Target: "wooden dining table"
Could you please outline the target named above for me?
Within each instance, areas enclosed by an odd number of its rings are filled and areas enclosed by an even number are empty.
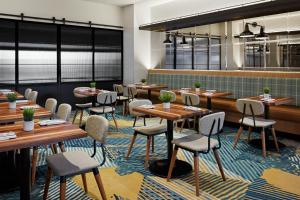
[[[158,91],[162,89],[166,89],[169,87],[165,85],[153,84],[145,85],[147,84],[135,84],[135,87],[138,89],[142,90],[146,90],[147,92],[147,97],[150,101],[151,99],[151,95],[152,91]]]
[[[81,89],[74,91],[78,94],[91,98],[92,103],[93,107],[95,107],[97,102],[97,98],[98,94],[99,94],[104,91],[100,89],[93,90],[91,89]]]
[[[212,98],[224,97],[232,95],[232,93],[230,92],[226,92],[218,91],[210,92],[203,90],[199,91],[201,92],[196,92],[195,89],[191,90],[193,89],[186,90],[180,89],[176,89],[178,90],[171,90],[177,94],[180,94],[184,92],[189,93],[195,94],[201,97],[205,97],[207,100],[207,109],[212,109]]]
[[[149,108],[139,107],[133,108],[133,111],[141,113],[148,115],[159,117],[163,119],[167,119],[167,159],[156,160],[150,163],[149,169],[152,174],[162,177],[166,177],[167,175],[173,151],[173,147],[172,143],[173,137],[173,122],[182,119],[193,117],[199,117],[211,113],[207,108],[202,108],[196,111],[186,109],[186,107],[182,105],[176,104],[171,104],[170,109],[164,109],[162,104],[154,104],[154,108],[148,109]],[[180,160],[176,160],[175,165],[173,172],[172,177],[178,177],[190,173],[193,167],[188,163],[184,161]]]
[[[31,197],[30,193],[31,189],[31,185],[30,154],[30,149],[35,146],[39,146],[52,144],[68,140],[86,137],[88,134],[77,126],[68,123],[57,125],[45,126],[41,126],[37,123],[36,123],[33,131],[29,132],[23,131],[23,127],[21,124],[2,126],[0,126],[0,133],[7,132],[11,131],[16,133],[17,138],[4,141],[0,141],[0,152],[7,152],[11,151],[20,150],[19,160],[17,166],[16,174],[13,176],[19,175],[20,195],[20,200],[29,200]],[[6,176],[5,171],[3,176],[1,173],[1,185],[6,183],[5,180],[12,178],[11,175],[7,174],[8,177],[4,177]]]
[[[0,101],[7,101],[6,93],[0,92]],[[13,90],[10,91],[13,92],[17,94],[17,99],[24,99],[24,96],[18,92]]]

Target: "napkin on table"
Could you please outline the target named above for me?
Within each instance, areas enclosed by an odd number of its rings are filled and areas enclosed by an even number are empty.
[[[13,132],[9,131],[11,132],[0,133],[0,141],[2,141],[16,138],[16,134],[17,133]]]
[[[56,125],[67,123],[65,122],[67,121],[58,119],[54,119],[52,120],[44,120],[39,122],[40,127],[41,126],[45,126]]]

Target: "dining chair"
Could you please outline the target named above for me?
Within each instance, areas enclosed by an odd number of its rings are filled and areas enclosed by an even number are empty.
[[[72,123],[74,124],[75,120],[77,116],[78,112],[80,112],[80,116],[79,125],[80,127],[82,123],[82,121],[84,110],[88,110],[87,109],[92,107],[92,103],[90,102],[88,103],[76,103],[75,106],[76,110],[74,115]],[[73,90],[73,92],[74,96],[78,99],[83,100],[81,99],[86,99],[89,98],[85,95],[79,94],[78,91],[83,90],[87,90],[91,88],[87,87],[78,87]]]
[[[185,106],[194,106],[198,107],[200,104],[200,99],[199,95],[191,93],[181,93],[182,101]],[[195,130],[197,118],[195,115],[194,119],[184,119],[183,118],[182,123],[180,131],[181,133],[186,122],[188,122],[188,127],[191,128],[190,121],[191,121],[195,122],[193,123],[193,127]]]
[[[89,109],[91,115],[97,114],[96,115],[104,114],[106,119],[108,114],[111,114],[117,130],[118,130],[118,126],[117,121],[115,117],[116,104],[117,98],[117,92],[101,92],[103,93],[99,93],[97,97],[98,106],[97,107],[93,107]]]
[[[137,88],[136,89],[135,85],[128,85],[128,86],[124,88],[124,92],[123,94],[124,96],[129,98],[129,102],[136,100],[136,97],[138,93]]]
[[[34,103],[36,103],[37,98],[38,94],[38,92],[36,91],[31,91],[28,96],[28,100]]]
[[[176,101],[176,94],[174,92],[167,90],[160,90],[160,96],[166,93],[170,94],[172,97],[170,101],[171,103]],[[160,123],[162,123],[163,119],[161,117]]]
[[[55,116],[55,118],[63,120],[68,121],[69,118],[71,113],[71,105],[67,104],[60,104],[58,108],[57,113]],[[36,176],[36,169],[38,157],[38,146],[34,146],[33,149],[32,159],[31,161],[32,165],[31,172],[31,182],[32,186],[35,182]],[[57,154],[58,153],[56,144],[51,144],[50,146],[53,154]],[[61,152],[65,152],[64,142],[58,142]]]
[[[175,145],[171,160],[167,178],[169,182],[172,176],[172,173],[176,159],[177,153],[179,148],[194,153],[194,171],[196,191],[196,196],[199,196],[199,154],[208,154],[212,150],[218,166],[223,180],[224,182],[226,179],[221,162],[218,151],[221,147],[221,143],[219,134],[220,134],[223,128],[225,113],[223,112],[220,112],[208,115],[207,115],[199,119],[199,134],[193,134],[177,139],[175,139],[171,142]],[[216,139],[212,137],[216,135]]]
[[[113,87],[115,92],[117,92],[117,102],[121,102],[123,105],[123,115],[124,117],[127,113],[128,109],[128,104],[129,98],[128,96],[124,96],[124,89],[123,85],[119,84],[114,84]]]
[[[154,136],[165,133],[166,135],[167,131],[167,126],[162,124],[155,124],[153,125],[137,127],[134,127],[134,132],[129,148],[128,152],[126,156],[127,160],[130,155],[131,151],[137,136],[138,135],[142,135],[147,137],[146,154],[145,160],[145,164],[144,165],[147,170],[148,166],[150,151],[150,147],[152,142],[152,152],[154,152]],[[133,111],[133,108],[138,107],[144,105],[152,105],[152,102],[149,100],[137,100],[130,102],[129,105],[130,114],[132,114],[136,116],[140,116],[144,114]]]
[[[270,128],[274,141],[276,149],[279,153],[279,148],[275,131],[274,126],[276,122],[276,121],[270,119],[266,119],[256,116],[260,116],[263,115],[265,110],[264,105],[261,101],[249,99],[238,99],[236,105],[237,109],[241,114],[242,112],[242,117],[239,121],[240,125],[240,128],[239,128],[234,141],[234,146],[232,147],[236,148],[236,146],[241,135],[244,129],[244,127],[248,127],[248,143],[250,140],[251,134],[253,130],[253,129],[257,128],[260,129],[261,138],[262,142],[262,154],[264,158],[265,158],[267,154],[266,147],[266,136],[265,131]]]
[[[28,101],[29,95],[32,91],[32,89],[31,88],[27,88],[24,93],[25,100],[26,98]]]
[[[45,109],[51,112],[51,113],[53,117],[56,111],[57,105],[57,100],[53,98],[48,98],[45,103]]]

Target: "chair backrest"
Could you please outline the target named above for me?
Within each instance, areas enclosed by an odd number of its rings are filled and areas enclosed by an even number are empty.
[[[174,92],[166,90],[160,90],[160,95],[165,94],[163,93],[168,93],[172,95],[171,102],[175,102],[176,100],[176,94]]]
[[[102,92],[98,94],[97,98],[97,102],[101,105],[110,105],[115,103],[117,99],[117,92]]]
[[[115,92],[119,93],[117,94],[122,94],[124,90],[123,87],[123,85],[119,84],[113,84],[113,88]]]
[[[243,113],[243,115],[254,115],[252,116],[262,115],[264,112],[264,106],[262,102],[257,100],[247,99],[238,99],[236,105],[237,108],[239,112]]]
[[[26,98],[28,101],[29,95],[32,91],[32,89],[31,88],[27,88],[24,93],[25,100]]]
[[[58,108],[56,116],[58,116],[56,117],[62,120],[68,121],[69,118],[71,113],[72,108],[71,105],[64,103],[62,104],[60,104]]]
[[[89,87],[76,87],[78,88],[74,88],[73,91],[74,96],[78,98],[85,98],[88,96],[80,94],[76,91],[83,90],[88,90],[91,88]]]
[[[129,111],[132,116],[141,116],[145,115],[145,114],[133,111],[133,107],[134,108],[144,105],[152,105],[152,102],[150,100],[144,99],[142,100],[135,100],[129,103]]]
[[[128,86],[124,88],[123,95],[124,96],[131,98],[129,99],[134,99],[135,97],[138,93],[136,88],[133,84],[132,86]]]
[[[199,132],[204,135],[208,136],[211,135],[209,134],[214,135],[220,132],[223,128],[224,121],[225,117],[225,112],[217,112],[219,113],[215,113],[207,115],[199,119]]]
[[[198,106],[200,103],[200,98],[197,94],[187,93],[181,93],[182,101],[184,105],[191,106]]]
[[[36,103],[37,98],[38,94],[38,92],[36,91],[31,91],[28,96],[28,100],[34,102],[32,103]]]
[[[108,120],[101,116],[96,115],[93,115],[89,116],[86,122],[85,130],[89,136],[103,144],[105,143],[106,138],[109,125]]]
[[[48,98],[45,103],[45,108],[53,114],[55,114],[56,109],[57,105],[57,100],[53,98]]]

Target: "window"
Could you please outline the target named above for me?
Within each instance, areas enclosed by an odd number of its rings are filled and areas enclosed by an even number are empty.
[[[90,28],[78,27],[66,26],[62,26],[61,29],[61,82],[72,82],[93,81],[93,52],[92,35],[92,31]]]
[[[210,43],[210,62],[209,69],[214,70],[220,70],[221,68],[221,39],[219,38],[211,38]]]
[[[180,44],[182,41],[182,39],[177,39],[177,44],[176,61],[176,69],[192,69],[192,38],[186,38],[186,42],[189,43],[184,45]]]
[[[108,80],[122,80],[122,31],[107,30],[103,30],[99,29],[100,30],[95,30],[95,81]]]
[[[208,38],[195,38],[194,41],[194,69],[200,70],[204,70],[208,69],[209,64],[208,61]]]
[[[171,43],[173,44],[165,44],[166,55],[165,60],[164,68],[167,69],[174,69],[174,59],[175,47],[174,42]],[[170,37],[171,40],[173,41],[175,40],[174,37]]]
[[[0,83],[9,84],[14,84],[15,82],[15,23],[10,21],[0,20]]]
[[[46,83],[57,82],[57,53],[56,49],[57,43],[57,27],[54,25],[37,23],[21,22],[19,24],[19,83]]]

